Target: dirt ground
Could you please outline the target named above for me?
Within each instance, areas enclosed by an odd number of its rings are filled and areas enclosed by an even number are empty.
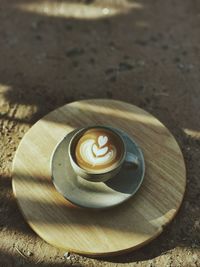
[[[200,0],[138,0],[134,1],[122,0],[101,0],[97,1],[87,0],[83,1],[77,0],[0,0],[0,143],[0,267],[40,266],[44,267],[85,266],[156,266],[177,267],[200,266],[200,161],[200,64]],[[185,197],[179,213],[159,237],[148,245],[134,252],[115,257],[95,259],[72,254],[68,257],[64,257],[65,252],[49,245],[36,235],[25,222],[18,208],[12,192],[11,181],[11,167],[14,154],[20,141],[31,126],[45,114],[68,102],[89,98],[114,98],[131,103],[145,109],[160,119],[171,131],[182,149],[187,169],[187,185]]]

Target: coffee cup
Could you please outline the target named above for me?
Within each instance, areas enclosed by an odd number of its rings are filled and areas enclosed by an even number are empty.
[[[68,151],[69,156],[72,168],[76,174],[82,178],[92,182],[103,182],[108,180],[115,176],[122,168],[138,168],[139,162],[137,156],[127,151],[127,147],[122,135],[115,129],[107,126],[90,126],[79,129],[72,137],[69,144]]]

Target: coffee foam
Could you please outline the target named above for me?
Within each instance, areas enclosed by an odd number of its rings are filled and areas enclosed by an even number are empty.
[[[75,155],[77,164],[82,168],[91,171],[105,171],[114,168],[118,163],[121,157],[123,145],[121,139],[115,134],[112,131],[96,128],[88,130],[84,133],[78,141],[75,150]]]
[[[88,140],[87,140],[80,145],[80,154],[81,156],[84,160],[92,165],[100,165],[107,164],[116,158],[116,148],[114,147],[112,147],[110,151],[108,151],[108,147],[100,148],[97,147],[94,140],[90,139]]]

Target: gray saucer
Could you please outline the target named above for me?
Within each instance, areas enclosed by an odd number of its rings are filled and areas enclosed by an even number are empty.
[[[128,199],[135,194],[141,185],[144,177],[145,165],[142,151],[133,139],[132,139],[125,133],[120,130],[117,130],[123,137],[127,145],[128,151],[133,153],[138,156],[139,162],[139,167],[136,169],[126,168],[122,168],[116,176],[109,180],[105,182],[91,182],[87,181],[80,177],[78,177],[71,167],[70,161],[68,155],[68,145],[71,138],[75,131],[68,134],[56,147],[52,155],[51,164],[52,180],[57,190],[67,199],[71,202],[81,207],[87,208],[102,209],[112,207],[117,205],[123,202]]]

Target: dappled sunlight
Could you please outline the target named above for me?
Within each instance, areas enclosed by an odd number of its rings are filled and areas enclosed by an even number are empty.
[[[115,242],[114,251],[130,249],[149,242],[155,238],[163,231],[163,227],[173,218],[181,203],[185,184],[181,182],[185,177],[185,171],[182,167],[182,156],[178,157],[179,151],[175,142],[170,136],[163,125],[150,114],[136,107],[117,100],[111,102],[105,99],[91,99],[83,101],[71,103],[55,110],[47,115],[32,127],[20,144],[15,157],[13,167],[13,189],[22,210],[30,226],[45,240],[50,243],[67,249],[65,244],[73,251],[83,251],[88,241],[86,251],[94,252],[99,250],[97,245],[104,241],[99,251],[113,252],[112,242]],[[101,123],[101,121],[124,129],[123,124],[129,132],[133,131],[140,142],[144,153],[147,172],[139,194],[112,209],[96,210],[77,207],[66,200],[55,188],[52,181],[51,160],[53,151],[59,139],[65,134],[75,128],[91,123]],[[56,167],[61,180],[68,179],[69,183],[73,183],[73,175],[67,172],[67,167],[60,161],[58,166],[64,165],[63,171]],[[67,145],[60,156],[67,161]],[[83,197],[80,184],[75,184],[78,194]],[[159,153],[159,159],[151,160],[149,155]],[[160,153],[160,144],[164,144],[162,153]],[[71,186],[71,191],[74,197],[76,192]],[[145,143],[145,135],[148,135],[148,143]],[[139,128],[138,123],[144,124]],[[119,244],[115,241],[122,240]],[[92,193],[88,196],[92,199]],[[94,197],[100,197],[96,193]],[[177,178],[175,183],[173,177]],[[77,243],[77,238],[81,241]],[[155,172],[159,171],[159,175]]]
[[[35,180],[37,179],[35,176],[35,179],[30,177],[28,176],[25,178],[22,177],[24,176],[17,175],[20,177],[19,180],[19,184],[23,182],[23,186],[27,184],[32,190],[19,191],[18,196],[18,200],[19,202],[23,201],[28,202],[30,199],[32,203],[39,201],[41,205],[44,204],[52,203],[52,201],[55,197],[55,195],[52,196],[52,198],[50,197],[52,193],[52,189],[54,189],[53,184],[52,185],[51,181],[47,181],[47,183],[46,185],[41,183],[39,188],[38,185],[38,180]],[[13,186],[14,194],[16,190],[14,184]],[[60,196],[60,194],[56,196]],[[59,202],[60,204],[63,202]]]
[[[158,218],[151,220],[150,223],[156,227],[159,227],[161,224],[163,227],[168,223],[170,223],[168,222],[172,220],[171,219],[175,216],[176,212],[176,209],[172,209],[168,211],[162,216],[161,216]]]
[[[200,139],[200,131],[192,130],[194,129],[183,128],[184,133],[187,135],[192,137],[196,139]]]
[[[28,12],[41,14],[45,16],[60,17],[66,18],[85,19],[94,19],[114,16],[114,15],[126,13],[134,9],[142,9],[143,5],[137,2],[119,1],[115,4],[103,1],[96,1],[94,4],[88,5],[84,3],[71,1],[41,1],[39,2],[32,2],[20,4],[16,5],[16,9],[17,8],[24,11],[28,11]]]
[[[11,105],[9,100],[6,96],[10,93],[12,93],[12,87],[4,84],[0,84],[0,108],[1,106],[0,115],[0,119],[3,118],[6,124],[8,124],[10,122],[17,122],[23,124],[30,124],[30,119],[38,112],[38,108],[37,104],[33,104],[19,103],[13,104],[13,110],[11,111],[10,105]]]
[[[126,220],[120,225],[113,224],[113,218],[117,219],[120,212],[122,216],[127,217],[126,211],[130,206],[121,205],[111,210],[104,210],[100,211],[96,210],[84,209],[75,206],[62,197],[56,190],[53,185],[49,176],[45,178],[38,175],[31,176],[26,173],[25,174],[14,172],[14,178],[13,189],[22,210],[29,224],[37,234],[50,243],[54,245],[59,243],[59,246],[66,249],[66,239],[69,247],[71,249],[75,247],[74,251],[81,249],[84,245],[80,243],[78,246],[76,240],[77,236],[77,231],[82,233],[80,235],[85,235],[84,242],[88,242],[88,248],[95,251],[96,244],[109,235],[117,237],[122,235],[127,241],[127,249],[130,245],[134,246],[138,244],[138,242],[147,242],[154,234],[156,235],[160,233],[159,228],[157,232],[157,229],[147,221],[143,221],[143,225],[146,225],[145,230],[134,222],[135,218],[129,218],[129,225],[126,225]],[[144,217],[132,207],[133,212],[137,213],[137,220]],[[107,240],[105,245],[109,251],[110,248],[109,240]],[[121,245],[120,242],[118,245],[120,250]],[[69,236],[75,237],[68,239]],[[106,220],[102,220],[105,216]],[[133,205],[129,202],[131,206]]]
[[[74,102],[72,104],[72,108],[76,108],[79,110],[88,111],[96,113],[105,115],[119,118],[129,120],[138,121],[143,124],[152,125],[160,127],[164,127],[163,126],[160,121],[152,117],[152,115],[147,112],[146,113],[145,115],[141,114],[141,110],[138,106],[136,112],[136,107],[134,111],[135,112],[130,112],[128,106],[128,102],[127,105],[127,110],[124,110],[124,106],[122,104],[122,110],[113,108],[110,108],[106,103],[106,99],[105,101],[105,105],[101,106],[103,105],[92,104],[88,102],[86,102],[87,100],[86,101]]]
[[[11,90],[11,87],[7,85],[0,83],[0,106],[2,107],[3,104],[4,106],[8,104],[5,102],[8,102],[5,96],[8,91]]]
[[[112,261],[136,262],[149,259],[154,260],[142,264],[152,264],[160,266],[164,262],[168,264],[179,259],[190,265],[194,253],[199,253],[199,210],[198,199],[199,193],[198,168],[200,132],[198,117],[191,114],[198,114],[198,61],[196,55],[199,46],[190,43],[199,44],[198,27],[190,27],[198,24],[197,18],[198,8],[194,3],[163,3],[159,1],[124,0],[3,0],[0,18],[1,45],[0,94],[0,125],[2,137],[0,157],[4,174],[0,181],[1,196],[0,245],[0,265],[4,264],[4,257],[8,266],[23,264],[23,256],[16,251],[15,245],[27,256],[29,251],[33,254],[26,260],[44,266],[61,266],[68,264],[66,260],[60,265],[56,262],[64,257],[62,252],[59,258],[54,249],[36,235],[31,228],[42,238],[54,245],[53,238],[59,243],[64,235],[63,246],[66,252],[66,243],[80,237],[76,230],[80,228],[82,234],[94,235],[91,244],[85,236],[86,243],[91,247],[97,243],[107,243],[110,234],[117,237],[115,241],[120,247],[121,239],[126,238],[129,243],[133,245],[133,239],[147,240],[155,228],[158,234],[163,231],[162,235],[148,246],[120,259],[111,258]],[[146,165],[147,174],[160,164],[159,176],[147,177],[141,188],[142,192],[146,192],[148,198],[145,202],[139,194],[122,205],[106,211],[98,211],[97,220],[93,223],[95,211],[89,211],[88,219],[84,217],[87,211],[66,200],[56,189],[51,180],[50,161],[55,146],[69,131],[91,124],[105,124],[124,130],[143,148],[145,156],[151,156],[152,162],[147,160]],[[149,111],[166,125],[175,136],[183,150],[188,176],[185,198],[179,214],[165,230],[165,227],[176,214],[174,202],[175,196],[181,199],[178,181],[166,165],[168,160],[177,175],[181,162],[176,160],[177,150],[177,142],[170,142],[170,133],[165,135],[163,124],[147,112],[140,115],[140,108],[133,113],[128,110],[131,103]],[[16,166],[13,187],[15,199],[11,187],[11,162],[16,150],[23,153],[24,160],[15,159]],[[113,214],[120,214],[124,219],[127,208],[132,208],[134,217],[131,221],[126,218],[124,225],[115,223],[117,219]],[[123,113],[121,107],[114,109],[106,102],[108,98],[128,102]],[[88,103],[80,102],[76,105],[74,101],[94,98],[105,98],[105,102],[101,105],[92,100]],[[82,258],[72,256],[69,263],[75,266],[82,263]],[[143,210],[141,217],[137,217],[137,203],[141,203]],[[161,197],[154,201],[151,191],[158,191]],[[136,221],[148,221],[144,231]],[[170,193],[163,182],[165,177],[169,178]],[[25,220],[21,215],[20,209],[23,205],[27,207],[25,214]],[[64,112],[59,107],[68,103],[71,108]],[[107,223],[105,219],[107,212],[112,214]],[[166,209],[162,208],[169,202],[172,204]],[[29,131],[23,136],[31,125],[32,137]],[[54,112],[49,117],[49,112],[57,108]],[[155,204],[154,212],[149,208]],[[63,229],[63,233],[59,233],[57,229]],[[83,259],[85,264],[93,264]],[[100,233],[95,241],[96,232]],[[83,123],[82,114],[86,117]],[[144,135],[139,133],[144,130]],[[157,183],[160,178],[162,183]]]

